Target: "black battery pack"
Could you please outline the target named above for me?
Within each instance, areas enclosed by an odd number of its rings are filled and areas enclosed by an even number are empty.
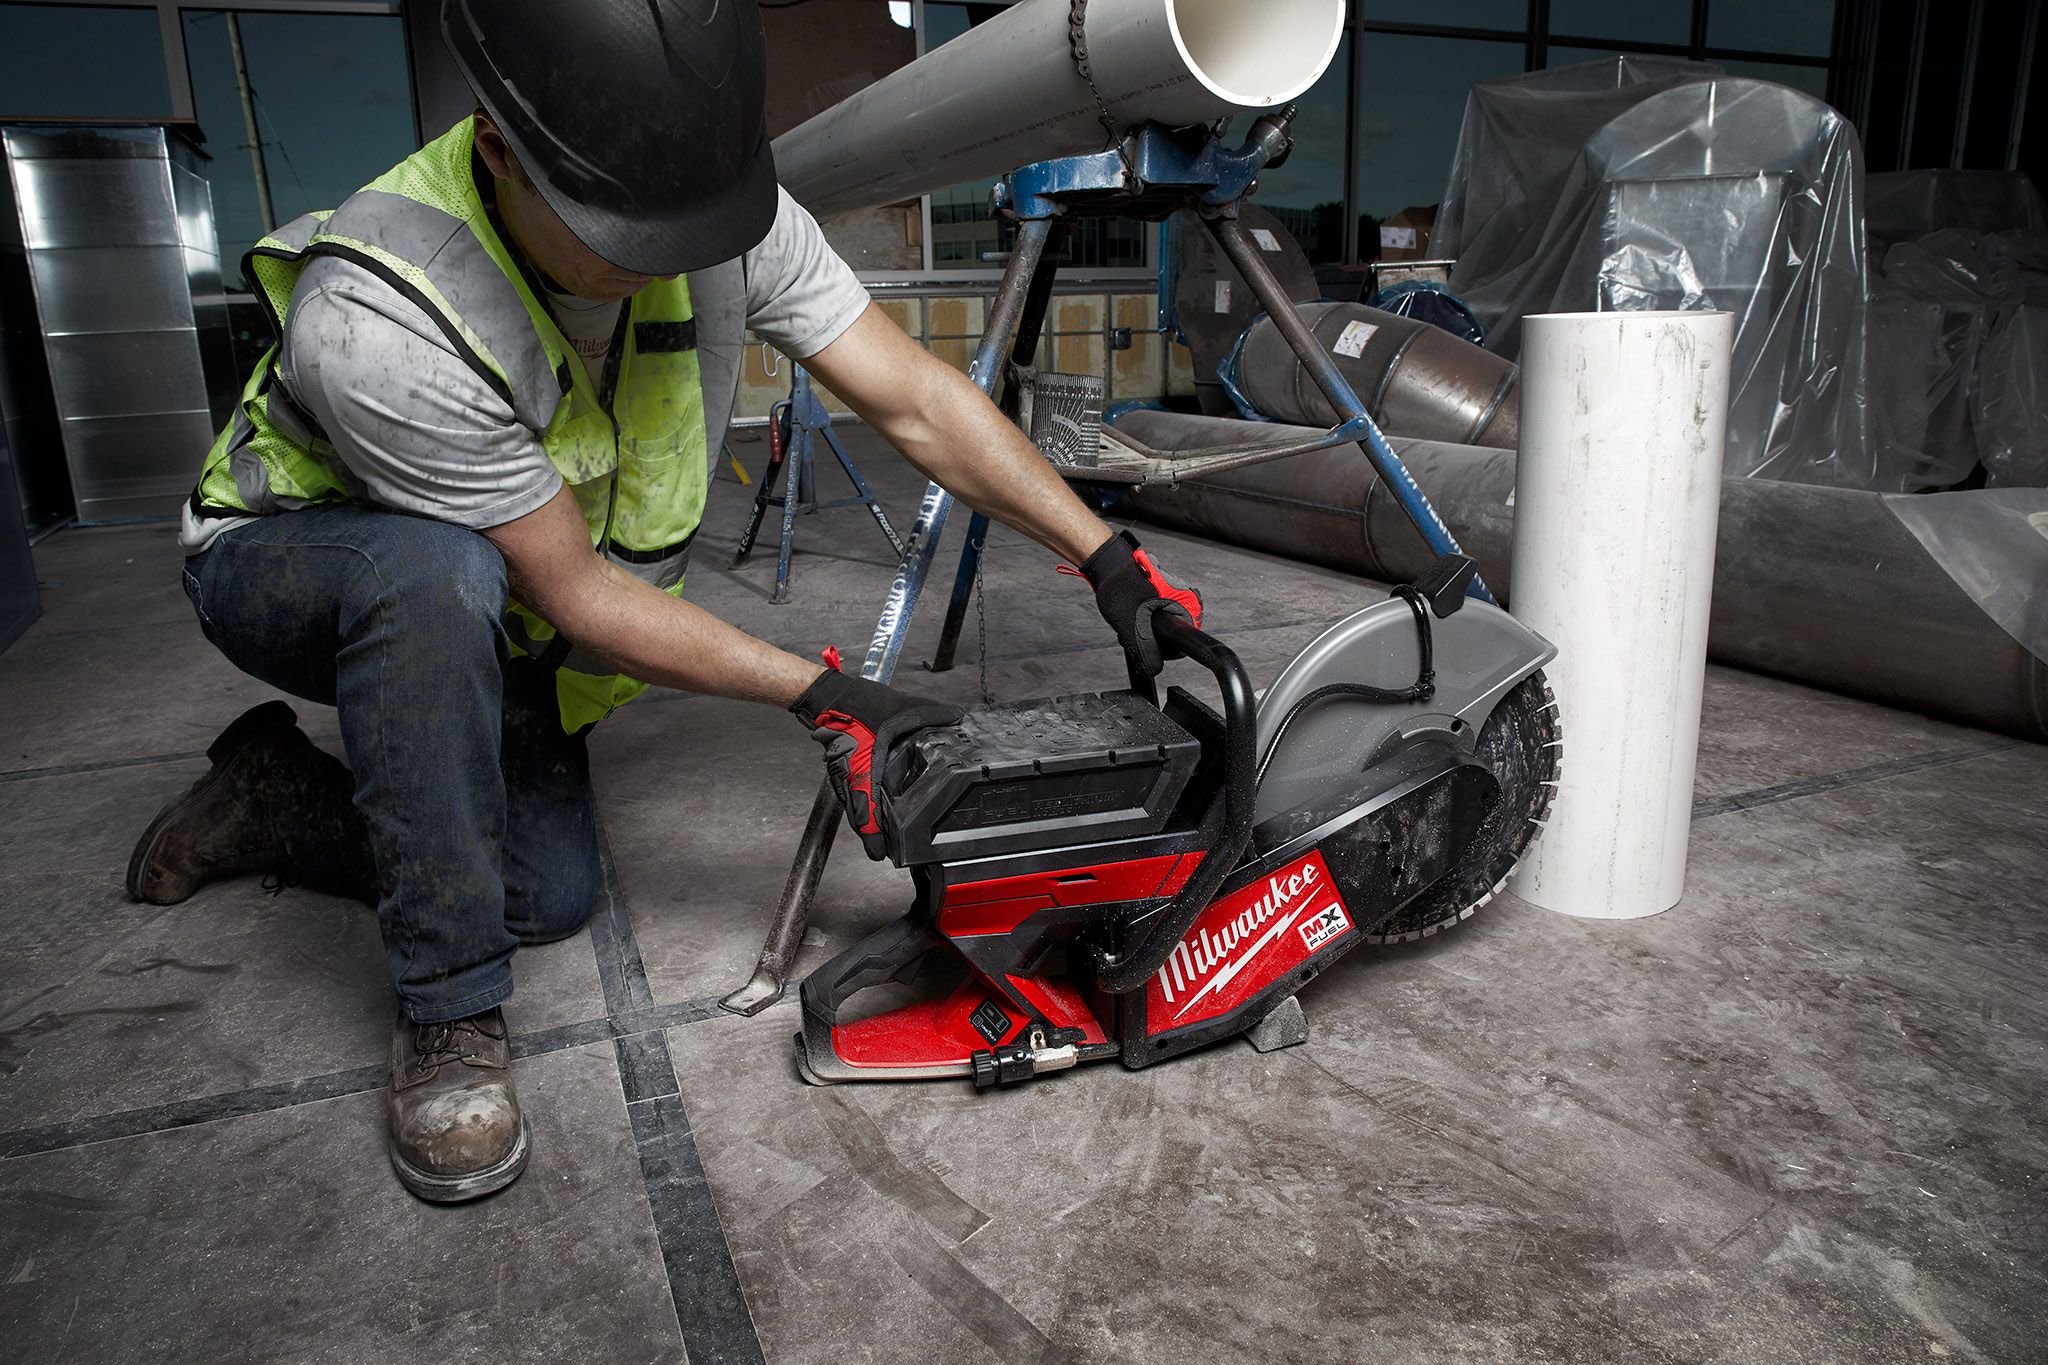
[[[882,782],[881,813],[894,861],[903,866],[953,861],[1157,833],[1164,828],[1200,759],[1200,743],[1188,730],[1133,692],[1122,691],[1001,704],[972,710],[956,725],[923,730],[895,752]]]

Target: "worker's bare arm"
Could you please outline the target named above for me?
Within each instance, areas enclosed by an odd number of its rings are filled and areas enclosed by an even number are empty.
[[[669,595],[601,559],[591,548],[588,530],[572,493],[565,487],[534,512],[484,532],[506,560],[513,595],[581,647],[602,656],[630,677],[683,690],[790,706],[819,675],[821,667],[747,635],[700,608]]]
[[[925,474],[966,503],[1025,534],[1078,565],[1109,538],[1113,532],[1076,497],[1033,444],[964,376],[905,335],[878,305],[871,304],[851,328],[804,364]]]

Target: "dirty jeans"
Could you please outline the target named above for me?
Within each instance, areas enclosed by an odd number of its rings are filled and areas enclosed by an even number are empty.
[[[183,581],[207,638],[242,671],[299,698],[336,707],[361,820],[275,821],[294,875],[311,885],[357,889],[376,904],[391,975],[404,1010],[419,1023],[443,1022],[487,1010],[511,996],[514,948],[566,937],[586,922],[601,881],[586,740],[562,733],[550,676],[531,660],[509,658],[502,622],[508,586],[502,557],[481,534],[434,520],[349,506],[320,506],[271,516],[222,532],[207,550],[187,561]],[[360,867],[365,838],[374,868]]]

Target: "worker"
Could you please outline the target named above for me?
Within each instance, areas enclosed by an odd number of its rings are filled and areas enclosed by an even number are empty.
[[[584,926],[600,888],[599,845],[587,747],[591,727],[651,684],[786,707],[825,745],[828,775],[872,858],[883,852],[870,782],[895,742],[959,712],[756,641],[682,598],[684,573],[733,401],[746,328],[805,364],[921,471],[962,499],[1080,567],[1134,669],[1156,675],[1161,659],[1148,622],[1163,603],[1200,621],[1200,597],[1166,578],[1127,533],[1114,536],[975,386],[896,329],[777,181],[764,125],[765,41],[754,0],[606,0],[566,9],[547,0],[443,0],[441,30],[480,107],[334,210],[289,222],[256,244],[243,265],[276,335],[207,458],[182,520],[183,582],[205,636],[239,669],[295,697],[336,708],[347,766],[312,744],[283,700],[248,710],[211,744],[210,770],[148,825],[128,868],[131,896],[173,905],[215,878],[260,873],[374,903],[398,1006],[389,1052],[388,1153],[403,1187],[427,1201],[459,1202],[505,1187],[523,1170],[531,1141],[512,1078],[505,1015],[516,946],[561,940]]]

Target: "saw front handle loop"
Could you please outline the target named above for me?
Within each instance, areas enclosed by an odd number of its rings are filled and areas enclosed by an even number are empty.
[[[1136,989],[1157,972],[1195,920],[1212,901],[1250,842],[1256,793],[1257,755],[1257,702],[1248,676],[1234,652],[1172,609],[1159,608],[1152,619],[1156,637],[1166,658],[1186,657],[1211,672],[1220,688],[1225,726],[1225,777],[1201,822],[1206,847],[1200,865],[1176,898],[1160,913],[1152,932],[1118,959],[1098,950],[1096,960],[1098,985],[1116,995]]]

